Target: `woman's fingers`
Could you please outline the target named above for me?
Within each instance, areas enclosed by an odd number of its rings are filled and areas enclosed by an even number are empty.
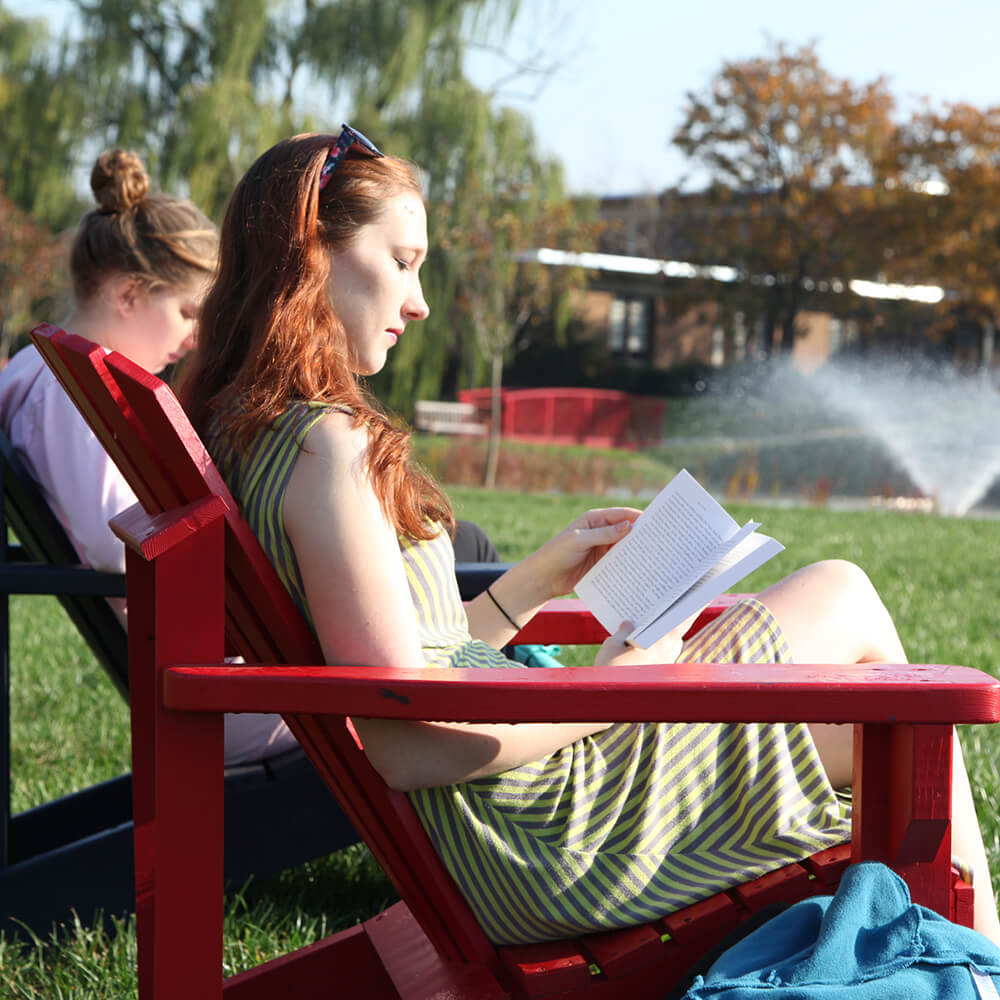
[[[641,514],[640,510],[628,507],[614,507],[612,508],[598,508],[587,511],[580,520],[584,521],[588,527],[595,528],[618,523],[623,521],[631,523]]]

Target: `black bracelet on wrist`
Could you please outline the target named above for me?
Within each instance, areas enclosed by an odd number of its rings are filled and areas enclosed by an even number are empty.
[[[521,629],[497,600],[488,585],[485,591],[493,603],[514,629],[519,632]]]

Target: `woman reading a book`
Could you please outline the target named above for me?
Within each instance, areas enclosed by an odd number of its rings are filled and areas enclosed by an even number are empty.
[[[428,251],[420,178],[411,164],[383,155],[362,135],[345,125],[339,134],[297,136],[264,152],[236,187],[222,228],[219,275],[205,301],[195,355],[181,386],[181,399],[262,544],[319,637],[328,662],[492,668],[516,667],[499,651],[549,598],[569,593],[595,561],[628,532],[639,511],[621,507],[588,511],[463,608],[455,585],[449,501],[429,476],[409,461],[409,435],[386,417],[359,380],[381,369],[407,326],[428,316],[418,273]],[[792,725],[552,724],[446,724],[356,719],[367,755],[391,787],[407,791],[433,842],[491,939],[498,943],[525,942],[641,923],[849,838],[849,816],[833,790],[850,782],[851,727]],[[624,627],[601,646],[596,663],[905,661],[905,655],[889,615],[863,572],[843,561],[808,566],[753,598],[738,603],[686,642],[683,623],[646,650],[629,647]],[[956,849],[976,868],[981,930],[1000,940],[982,845],[959,756],[956,789]]]

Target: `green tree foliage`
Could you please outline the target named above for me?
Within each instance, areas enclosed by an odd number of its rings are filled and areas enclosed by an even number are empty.
[[[473,95],[482,113],[462,116],[467,131],[458,142],[463,156],[443,195],[435,228],[439,238],[449,247],[450,267],[460,270],[460,278],[443,321],[459,335],[458,345],[474,342],[486,367],[492,392],[492,429],[485,484],[492,487],[498,459],[501,405],[500,393],[504,363],[520,337],[523,341],[531,323],[544,319],[557,337],[563,333],[567,310],[561,307],[570,293],[566,280],[582,281],[582,275],[519,260],[520,253],[544,246],[576,247],[590,243],[594,234],[564,193],[561,166],[537,155],[532,127],[524,117],[509,110],[493,112],[480,95]]]
[[[375,4],[359,0],[104,0],[76,0],[82,23],[80,74],[105,95],[106,114],[95,119],[94,130],[102,145],[123,144],[140,150],[163,187],[184,188],[210,213],[218,216],[235,182],[257,153],[279,139],[294,132],[336,127],[345,109],[383,111],[407,96],[429,51],[441,37],[456,38],[467,17],[483,4],[483,0],[388,0]],[[509,1],[498,8],[513,9]]]
[[[581,272],[518,261],[519,252],[547,245],[580,250],[592,247],[596,232],[593,206],[575,204],[564,193],[561,165],[539,155],[529,120],[511,109],[495,110],[487,96],[460,78],[442,79],[436,67],[425,74],[419,111],[387,126],[393,144],[425,169],[428,193],[430,254],[423,273],[426,297],[431,304],[431,318],[403,336],[392,361],[376,384],[392,405],[403,408],[436,388],[448,396],[458,388],[490,382],[498,392],[504,361],[529,340],[540,323],[558,339],[569,319],[568,297],[584,282]]]
[[[0,49],[20,90],[13,98],[25,116],[23,154],[30,155],[40,136],[30,128],[29,67],[42,66],[50,82],[71,51],[72,94],[91,96],[71,113],[62,109],[77,170],[62,163],[45,177],[81,177],[96,150],[117,144],[138,150],[158,187],[187,194],[217,219],[236,180],[260,151],[285,135],[313,129],[335,129],[344,117],[354,120],[389,151],[410,157],[426,169],[432,248],[424,273],[433,318],[422,333],[417,327],[402,340],[387,387],[391,403],[409,413],[414,398],[448,396],[459,386],[479,383],[488,367],[472,330],[473,293],[491,302],[518,299],[520,314],[562,316],[566,310],[555,283],[540,269],[518,268],[506,255],[541,235],[535,223],[550,209],[563,230],[572,231],[572,219],[557,167],[539,160],[527,122],[512,113],[495,111],[489,98],[464,79],[463,60],[470,39],[509,27],[519,0],[257,0],[75,0],[74,47],[47,39],[43,23],[19,21]],[[32,211],[44,193],[38,186],[18,202]],[[2,174],[30,175],[9,158]],[[526,325],[515,323],[505,338]]]
[[[79,206],[72,183],[73,169],[84,135],[82,128],[88,95],[73,74],[74,48],[68,43],[52,39],[44,19],[18,18],[0,5],[0,177],[4,182],[4,195],[43,226],[64,227],[78,214]]]
[[[674,144],[708,173],[712,186],[701,199],[701,211],[688,211],[691,224],[681,238],[702,263],[732,265],[743,275],[743,308],[764,320],[765,336],[780,329],[782,350],[791,348],[797,314],[814,293],[821,293],[817,279],[870,274],[881,267],[871,229],[893,162],[889,153],[894,136],[893,99],[882,79],[858,86],[823,69],[811,44],[792,51],[779,42],[763,56],[740,62],[726,62],[703,91],[688,93],[683,122],[672,138]]]

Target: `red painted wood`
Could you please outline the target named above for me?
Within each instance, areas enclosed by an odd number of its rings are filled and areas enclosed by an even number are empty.
[[[105,350],[91,342],[45,324],[31,333],[33,341],[133,489],[146,510],[160,512],[182,501],[160,469],[144,460],[151,444],[131,417],[124,397],[107,367]]]
[[[721,893],[663,918],[661,922],[667,932],[689,956],[697,956],[742,922],[748,915],[747,910],[725,893]]]
[[[287,659],[299,662],[321,662],[318,644],[244,520],[239,516],[235,502],[167,385],[115,352],[108,354],[89,342],[49,326],[33,338],[47,361],[54,367],[80,411],[136,493],[145,510],[155,513],[216,493],[227,507],[227,629],[230,651],[251,662]],[[251,593],[244,593],[243,581],[250,581]]]
[[[149,517],[138,504],[120,513],[110,523],[113,531],[127,546],[135,549],[145,560],[150,561],[186,540],[195,536],[202,528],[224,516],[224,503],[219,497],[209,496],[155,517]]]
[[[944,873],[950,873],[952,836],[951,817],[951,794],[953,731],[951,726],[898,727],[894,728],[894,752],[893,813],[891,817],[894,855],[892,866],[907,882],[912,898],[947,917],[952,917],[953,898]]]
[[[893,715],[903,721],[927,723],[996,721],[1000,681],[972,668],[935,665],[675,664],[667,665],[565,668],[558,670],[489,671],[415,668],[280,666],[228,667],[190,665],[171,669],[165,677],[164,698],[176,709],[262,711],[277,705],[281,711],[369,715],[377,717],[477,721],[591,721],[595,719],[643,721],[745,721],[876,722]]]
[[[850,844],[843,844],[817,853],[803,860],[802,864],[810,873],[814,875],[818,884],[815,888],[818,893],[832,893],[839,883],[844,871],[850,863],[851,857],[851,849]]]
[[[608,634],[604,628],[588,611],[582,600],[575,598],[559,598],[548,602],[524,628],[512,639],[513,643],[553,643],[585,645],[602,643]],[[722,594],[698,615],[687,635],[693,635],[727,608],[746,595],[740,594]]]
[[[639,966],[659,959],[665,947],[660,935],[652,925],[644,925],[618,931],[588,935],[581,940],[582,949],[609,979],[616,979],[626,975]]]
[[[951,919],[955,922],[968,927],[972,927],[974,918],[974,887],[960,878],[956,878],[953,893],[953,911]]]
[[[568,940],[504,947],[501,951],[502,958],[516,986],[528,996],[534,998],[567,991],[586,989],[590,984],[592,978],[587,957],[583,955],[575,940]]]
[[[156,677],[165,665],[212,652],[217,658],[223,655],[223,522],[219,517],[202,523],[197,535],[178,536],[170,520],[187,520],[187,513],[161,515],[161,529],[174,543],[153,545],[157,559],[147,563],[134,547],[126,550],[130,596],[138,589],[142,595],[130,607],[130,681],[132,722],[137,929],[141,996],[157,998],[184,996],[194,1000],[218,997],[221,987],[223,880],[223,749],[222,716],[161,711]],[[182,963],[176,957],[179,928],[189,935]],[[184,622],[182,628],[157,628],[158,621]]]
[[[855,726],[852,787],[855,810],[852,816],[852,864],[866,859],[888,863],[891,859],[889,836],[891,808],[890,785],[892,779],[891,768],[891,728],[887,725],[870,725],[866,727]]]
[[[913,900],[951,918],[954,903],[950,875],[951,827],[951,766],[953,731],[950,725],[913,726],[898,724],[855,729],[854,798],[861,811],[852,828],[852,860],[880,860],[894,869],[906,880]]]
[[[174,492],[189,501],[214,493],[226,503],[227,532],[227,628],[231,649],[249,661],[289,659],[305,662],[322,662],[317,641],[291,599],[246,522],[239,515],[237,505],[169,387],[115,352],[107,357],[107,369],[116,378],[131,421],[140,423],[144,435],[157,445],[149,448],[143,460],[156,466],[162,475],[170,478]]]
[[[240,973],[225,980],[222,994],[226,1000],[275,1000],[284,996],[301,1000],[317,1000],[333,996],[371,1000],[398,1000],[399,995],[386,973],[382,960],[370,942],[365,925],[358,925],[313,944]]]
[[[511,993],[501,986],[491,972],[482,965],[444,960],[406,905],[400,902],[365,923],[366,932],[399,996],[405,1000],[428,1000],[434,998],[476,997],[485,1000],[502,1000]]]
[[[151,736],[156,720],[158,678],[155,671],[146,666],[155,662],[155,644],[154,567],[137,556],[134,551],[126,550],[127,576],[132,594],[129,610],[129,618],[132,634],[128,643],[134,835],[134,865],[136,888],[137,952],[138,992],[145,999],[153,996],[153,971],[155,967],[154,930],[156,919],[155,874],[157,864],[155,831],[156,801],[154,775],[155,743]]]
[[[662,432],[666,402],[652,397],[633,396],[614,390],[557,387],[553,388],[503,389],[501,393],[501,424],[503,436],[514,440],[537,441],[543,440],[552,443],[581,443],[597,447],[635,448],[646,442],[658,441]],[[459,392],[459,400],[477,406],[477,419],[488,424],[492,419],[491,389],[466,389]]]
[[[811,894],[812,888],[808,870],[800,864],[790,864],[734,888],[730,892],[748,911],[755,912],[773,903],[795,901]]]

